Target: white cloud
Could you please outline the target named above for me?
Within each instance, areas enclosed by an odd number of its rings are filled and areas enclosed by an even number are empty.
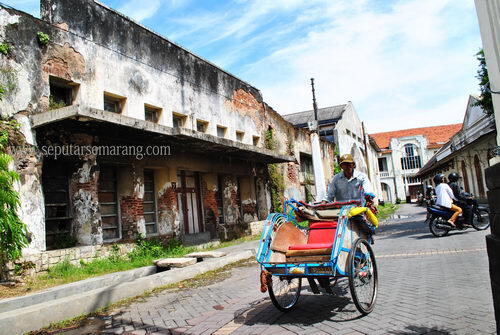
[[[138,2],[134,0],[130,0],[123,5],[118,8],[117,10],[122,13],[126,15],[139,22],[143,20],[151,17],[156,14],[161,5],[161,0],[141,0],[140,6],[138,6]]]
[[[477,30],[474,9],[460,1],[410,0],[399,2],[388,11],[377,11],[367,6],[350,7],[334,5],[343,10],[330,17],[329,4],[324,5],[322,18],[323,22],[329,18],[329,23],[299,39],[290,41],[282,48],[246,67],[240,77],[248,79],[262,90],[265,99],[277,110],[284,114],[308,109],[312,107],[309,77],[315,77],[318,102],[321,107],[352,101],[371,132],[408,127],[461,122],[468,95],[477,91],[475,75],[476,62],[473,56],[481,44]]]

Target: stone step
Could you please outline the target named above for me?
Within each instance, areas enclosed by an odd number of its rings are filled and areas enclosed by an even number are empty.
[[[184,267],[198,263],[196,258],[184,257],[180,257],[182,258],[167,258],[156,260],[154,262],[157,267],[164,268],[172,267],[179,268]]]
[[[190,257],[198,259],[200,258],[204,259],[205,258],[217,258],[221,257],[226,256],[226,253],[218,251],[202,251],[198,252],[195,252],[185,255],[185,257]]]

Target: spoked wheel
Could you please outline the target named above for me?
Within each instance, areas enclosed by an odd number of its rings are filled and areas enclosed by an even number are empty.
[[[451,228],[450,226],[450,229],[445,228],[448,224],[446,220],[441,217],[436,216],[432,216],[430,219],[429,224],[429,228],[432,234],[437,237],[442,237],[446,236],[449,232]]]
[[[472,226],[477,230],[483,230],[487,229],[490,225],[489,216],[489,214],[487,210],[483,208],[481,208],[474,212],[473,215],[472,222]]]
[[[300,294],[301,290],[302,278],[289,278],[281,276],[273,276],[272,279],[268,283],[269,296],[275,307],[284,312],[288,312],[297,304]]]
[[[353,245],[349,254],[348,261],[348,274],[350,291],[354,303],[359,312],[365,315],[370,313],[374,307],[377,295],[378,281],[377,267],[373,251],[368,241],[361,239],[357,239]]]

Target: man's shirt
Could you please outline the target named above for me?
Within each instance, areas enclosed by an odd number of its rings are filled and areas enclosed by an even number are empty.
[[[449,185],[453,192],[453,195],[459,200],[464,201],[468,198],[467,197],[466,195],[458,184],[457,182],[450,182]]]
[[[373,193],[373,189],[371,184],[366,174],[365,174],[354,169],[353,176],[349,179],[346,178],[343,171],[335,175],[330,183],[328,187],[327,201],[331,202],[335,199],[336,201],[361,200],[361,189],[364,189],[364,193]]]
[[[448,208],[452,208],[453,200],[457,200],[453,194],[453,192],[449,185],[445,183],[440,183],[435,187],[437,197],[436,200],[436,205]]]

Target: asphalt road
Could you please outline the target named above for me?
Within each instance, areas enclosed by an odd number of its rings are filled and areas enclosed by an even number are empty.
[[[485,246],[485,236],[489,230],[479,232],[472,229],[452,232],[445,238],[433,238],[424,222],[426,209],[413,205],[402,205],[397,217],[384,222],[375,238],[374,250],[377,258],[379,278],[379,293],[374,311],[363,318],[352,303],[347,281],[340,281],[334,289],[334,295],[313,295],[305,281],[297,308],[287,313],[280,312],[272,304],[267,294],[259,291],[259,266],[254,261],[231,270],[230,277],[198,288],[168,290],[112,312],[108,317],[89,319],[84,327],[64,332],[65,335],[102,334],[267,334],[477,334],[495,334],[495,325]]]

